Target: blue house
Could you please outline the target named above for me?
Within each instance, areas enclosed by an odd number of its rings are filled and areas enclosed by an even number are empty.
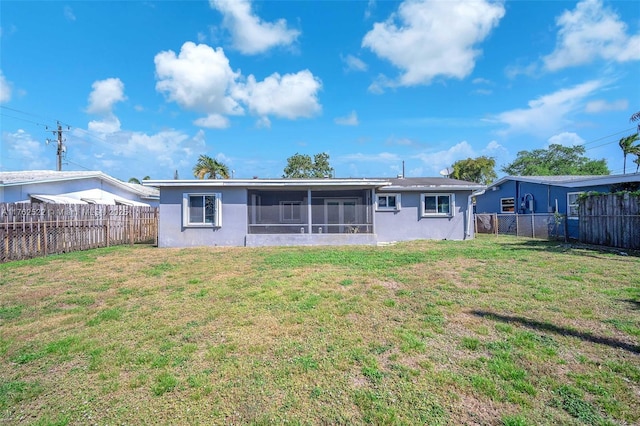
[[[212,246],[239,246],[375,244],[418,239],[444,239],[461,240],[473,237],[472,192],[485,187],[475,183],[439,177],[430,178],[362,179],[224,179],[202,180],[146,180],[143,185],[156,186],[160,192],[158,243],[160,247]]]
[[[588,192],[598,192],[607,193],[611,192],[613,187],[621,184],[640,183],[640,174],[593,176],[506,176],[496,181],[485,189],[476,193],[475,213],[520,214],[549,214],[558,213],[566,215],[568,234],[569,238],[578,238],[579,229],[578,216],[578,195]]]

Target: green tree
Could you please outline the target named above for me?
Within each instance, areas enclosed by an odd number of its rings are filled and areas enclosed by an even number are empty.
[[[453,172],[451,175],[452,178],[479,183],[484,185],[488,185],[498,177],[495,171],[495,159],[491,157],[483,156],[475,158],[469,158],[457,161],[453,164]]]
[[[200,155],[196,164],[193,169],[194,176],[200,179],[214,179],[221,178],[225,179],[229,178],[229,168],[224,164],[206,155]]]
[[[511,163],[503,167],[501,170],[510,175],[518,176],[533,176],[538,175],[542,176],[563,175],[606,175],[610,173],[605,159],[597,160],[590,159],[585,156],[585,147],[578,145],[579,146],[568,147],[558,144],[552,144],[546,149],[538,149],[530,151],[522,151],[518,152],[516,159]]]
[[[128,181],[128,183],[139,184],[141,184],[140,180],[134,177],[131,177]]]
[[[319,153],[314,155],[313,160],[309,155],[296,153],[296,154],[288,158],[286,168],[285,166],[283,177],[286,178],[321,178],[329,176],[332,176],[333,170],[329,162],[329,155],[326,153]]]
[[[640,152],[639,152],[635,154],[636,156],[636,157],[633,161],[636,165],[636,170],[635,174],[636,172],[637,174],[640,169]]]
[[[619,142],[619,145],[623,152],[624,163],[623,164],[623,174],[626,174],[626,160],[628,154],[640,154],[640,145],[635,144],[639,139],[638,132],[629,136],[621,138]]]

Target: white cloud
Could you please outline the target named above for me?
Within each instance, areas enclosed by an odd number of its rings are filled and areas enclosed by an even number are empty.
[[[115,103],[126,100],[126,96],[124,94],[124,83],[118,78],[108,78],[108,79],[96,81],[91,85],[93,89],[89,96],[89,104],[87,108],[87,112],[93,114],[110,114]]]
[[[233,85],[239,74],[232,71],[222,48],[213,49],[207,45],[201,44],[197,45],[192,42],[185,42],[178,56],[172,51],[165,51],[158,53],[155,57],[156,75],[158,80],[156,84],[156,90],[165,94],[168,100],[177,102],[182,107],[191,110],[213,114],[242,114],[243,110],[234,99],[228,95],[229,88]]]
[[[552,71],[568,67],[590,63],[599,58],[610,61],[623,62],[634,60],[640,60],[640,34],[627,35],[627,26],[613,10],[604,7],[601,0],[584,0],[576,5],[575,9],[571,11],[566,11],[555,21],[559,28],[556,48],[551,54],[543,58],[546,68]]]
[[[114,133],[120,131],[120,126],[121,124],[118,118],[113,114],[109,114],[101,120],[93,120],[88,123],[88,130],[101,134]]]
[[[627,109],[629,104],[627,100],[622,99],[609,102],[610,101],[605,100],[597,100],[586,103],[585,112],[590,113],[597,113],[609,111],[623,111]]]
[[[292,44],[300,34],[299,30],[288,29],[286,20],[280,19],[275,22],[265,22],[253,12],[251,0],[210,0],[210,5],[223,14],[223,26],[231,32],[233,47],[245,54],[256,54],[264,52],[275,46],[284,46]]]
[[[450,167],[455,161],[476,156],[475,152],[472,146],[467,141],[463,141],[446,150],[442,150],[437,152],[427,152],[418,154],[413,157],[422,161],[426,170],[435,176],[445,167]]]
[[[205,148],[204,132],[200,130],[192,137],[182,132],[175,130],[166,130],[153,134],[138,132],[124,131],[103,135],[104,142],[109,145],[112,155],[102,161],[110,161],[114,156],[120,160],[109,167],[110,169],[135,176],[137,172],[141,176],[148,175],[153,171],[159,172],[164,171],[166,176],[172,175],[175,169],[189,167],[195,163],[197,155],[203,152]]]
[[[69,21],[75,21],[76,19],[76,18],[71,7],[69,6],[65,6],[64,9],[64,14],[65,18]]]
[[[222,48],[213,49],[205,44],[196,45],[190,41],[183,45],[178,56],[173,51],[160,52],[155,58],[157,79],[156,90],[165,94],[167,100],[177,102],[182,108],[208,114],[196,120],[193,124],[210,128],[223,128],[229,125],[226,115],[240,115],[245,113],[243,105],[253,114],[264,117],[269,115],[289,119],[312,116],[322,111],[317,96],[322,84],[308,69],[294,74],[282,75],[275,73],[267,77],[262,81],[257,81],[252,74],[245,79],[239,72],[233,72]],[[258,126],[270,124],[269,119],[259,121]]]
[[[368,70],[368,65],[360,59],[350,54],[345,57],[341,55],[341,59],[345,64],[345,71],[350,72],[362,72]]]
[[[206,117],[200,118],[195,120],[194,124],[201,127],[210,128],[221,129],[229,127],[229,121],[226,117],[219,114],[210,114]]]
[[[493,152],[498,152],[504,150],[505,148],[500,144],[496,141],[491,141],[486,147],[483,151],[483,154],[489,154]]]
[[[356,126],[359,124],[358,117],[356,111],[352,111],[348,116],[335,118],[334,122],[339,125],[352,126]]]
[[[483,78],[476,78],[472,80],[473,85],[474,84],[481,84],[492,85],[492,83],[490,80]]]
[[[271,122],[269,118],[264,116],[262,117],[260,117],[256,122],[256,127],[259,128],[271,128]]]
[[[373,13],[376,7],[376,0],[368,0],[364,15],[365,19],[369,19]]]
[[[0,71],[0,103],[4,103],[8,102],[11,98],[11,85],[6,79],[3,74],[1,70]]]
[[[320,112],[321,108],[316,95],[322,86],[321,82],[307,69],[294,74],[286,74],[282,76],[276,72],[258,83],[253,75],[249,75],[245,84],[238,85],[233,95],[243,101],[254,114],[261,116],[271,115],[284,118],[293,119],[304,117],[310,117]]]
[[[2,137],[2,145],[7,149],[8,157],[18,160],[17,164],[20,164],[24,170],[30,170],[45,169],[50,167],[54,164],[55,156],[55,150],[50,150],[48,158],[44,143],[35,139],[28,133],[19,128],[16,132],[3,132]]]
[[[385,152],[369,154],[358,153],[344,155],[339,157],[339,161],[356,161],[366,163],[375,162],[388,163],[401,162],[402,160],[397,154],[393,153]]]
[[[388,60],[397,67],[401,69],[402,73],[395,84],[405,86],[430,83],[437,76],[462,79],[470,74],[474,68],[476,59],[482,52],[474,47],[486,38],[506,12],[502,3],[493,3],[483,0],[472,1],[462,0],[451,1],[427,0],[406,0],[399,7],[397,13],[392,14],[384,23],[375,23],[373,29],[366,34],[361,45],[369,48],[380,57]]]
[[[552,144],[557,144],[565,146],[571,146],[582,145],[585,141],[580,136],[575,133],[571,132],[563,132],[553,136],[548,139],[547,148]]]
[[[596,92],[603,86],[605,82],[594,80],[570,88],[562,89],[550,94],[542,96],[537,99],[528,102],[528,108],[511,110],[500,114],[495,118],[500,122],[507,125],[509,132],[522,132],[543,135],[547,135],[557,131],[566,125],[568,121],[568,115],[582,108],[584,99]]]

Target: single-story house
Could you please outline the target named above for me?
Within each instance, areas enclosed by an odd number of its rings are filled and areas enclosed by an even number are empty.
[[[31,171],[0,172],[0,202],[11,203],[35,202],[40,203],[69,204],[101,204],[146,206],[157,207],[159,203],[159,191],[155,188],[124,182],[98,171],[40,171]]]
[[[579,233],[578,212],[578,197],[582,194],[588,192],[610,193],[613,187],[622,184],[636,183],[640,182],[640,174],[635,174],[588,176],[507,176],[494,182],[485,189],[476,193],[475,213],[520,214],[549,214],[558,213],[567,216],[567,230],[569,238],[578,238]]]
[[[473,237],[471,194],[484,186],[469,182],[439,177],[435,178],[353,179],[247,179],[193,180],[150,180],[143,183],[160,188],[158,243],[160,247],[215,246],[325,245],[371,244],[418,239],[446,239],[461,240]]]

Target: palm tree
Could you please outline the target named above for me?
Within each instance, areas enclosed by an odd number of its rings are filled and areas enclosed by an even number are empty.
[[[637,174],[640,169],[640,149],[636,154],[635,152],[636,157],[633,161],[636,165],[636,172]]]
[[[640,132],[640,111],[639,111],[635,113],[630,117],[630,121],[633,122],[639,122],[638,125],[638,132]]]
[[[626,159],[628,154],[632,154],[640,151],[640,146],[633,144],[640,139],[638,133],[634,134],[626,137],[620,138],[619,145],[623,152],[624,159],[623,174],[626,174]]]
[[[208,178],[209,179],[216,179],[219,177],[225,179],[229,179],[229,171],[228,167],[224,164],[206,155],[200,155],[196,164],[193,170],[195,177],[202,179]]]

